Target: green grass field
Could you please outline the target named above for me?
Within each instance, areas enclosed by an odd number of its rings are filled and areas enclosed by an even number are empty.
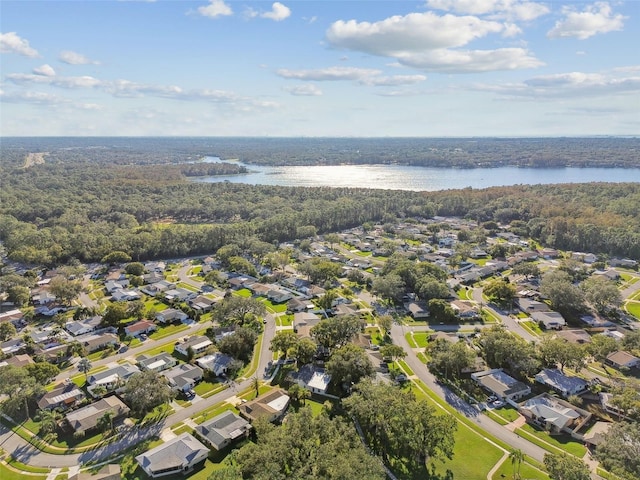
[[[627,311],[629,313],[638,319],[640,319],[640,302],[636,301],[630,301],[625,304],[625,308]]]

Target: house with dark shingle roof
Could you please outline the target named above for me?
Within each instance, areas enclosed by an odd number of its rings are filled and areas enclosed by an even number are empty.
[[[248,421],[229,410],[218,415],[212,419],[201,424],[195,428],[196,435],[206,444],[219,451],[234,442],[249,435],[252,427]]]
[[[129,414],[129,408],[116,396],[102,398],[102,399],[92,404],[74,411],[66,415],[65,420],[65,424],[76,433],[82,432],[86,432],[97,427],[98,421],[106,412],[112,412],[114,421]]]
[[[149,477],[155,478],[166,476],[181,476],[192,471],[197,464],[205,461],[208,456],[210,450],[204,445],[189,433],[184,433],[144,453],[135,457],[136,461]]]

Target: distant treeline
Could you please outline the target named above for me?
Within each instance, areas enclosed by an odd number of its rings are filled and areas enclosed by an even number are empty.
[[[394,222],[398,217],[410,219],[428,218],[436,215],[468,217],[483,222],[492,220],[511,224],[519,233],[556,248],[595,252],[640,259],[640,183],[616,184],[583,184],[499,187],[480,190],[469,189],[434,192],[415,192],[365,189],[256,186],[227,183],[192,183],[179,173],[180,166],[154,165],[116,165],[101,162],[76,160],[35,165],[27,169],[0,164],[0,238],[11,259],[28,263],[53,265],[71,260],[98,261],[114,250],[127,252],[136,260],[211,253],[229,242],[241,244],[255,238],[268,242],[290,241],[316,233],[327,233],[372,222]]]
[[[50,163],[81,161],[127,165],[178,163],[193,162],[205,156],[214,156],[224,159],[238,159],[247,163],[278,166],[289,165],[386,164],[397,164],[418,166],[471,168],[508,166],[537,167],[640,167],[640,139],[636,138],[252,138],[227,137],[187,138],[62,137],[58,138],[38,137],[31,138],[5,137],[2,141],[1,155],[3,165],[21,166],[27,153],[48,152],[46,161]]]

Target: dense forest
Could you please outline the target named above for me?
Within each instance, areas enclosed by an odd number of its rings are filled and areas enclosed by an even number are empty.
[[[437,167],[454,167],[465,168],[510,166],[533,167],[640,167],[640,139],[636,138],[363,138],[190,138],[109,138],[99,137],[19,138],[15,137],[2,139],[2,160],[5,165],[21,165],[27,152],[47,152],[47,162],[85,161],[125,165],[136,164],[160,164],[193,162],[205,156],[214,156],[224,159],[238,159],[247,163],[278,166],[287,165],[390,164]]]
[[[220,173],[227,173],[234,165],[217,167],[210,164],[187,164],[145,163],[142,158],[153,159],[156,151],[122,156],[122,162],[96,161],[92,152],[101,151],[78,147],[65,156],[56,145],[62,139],[51,139],[53,147],[40,143],[27,150],[28,141],[20,148],[2,146],[0,205],[0,239],[12,260],[29,263],[52,265],[76,259],[83,261],[98,261],[113,251],[124,251],[137,260],[211,253],[229,242],[243,243],[252,237],[268,242],[290,241],[317,233],[333,232],[368,222],[391,222],[397,218],[418,219],[436,215],[468,217],[481,222],[495,221],[510,225],[520,233],[555,248],[594,252],[640,259],[640,183],[521,186],[423,192],[334,188],[255,186],[227,183],[192,183],[185,176],[197,173],[199,168],[221,168]],[[56,150],[57,154],[24,168],[27,152]],[[182,156],[176,149],[165,153],[165,158]]]

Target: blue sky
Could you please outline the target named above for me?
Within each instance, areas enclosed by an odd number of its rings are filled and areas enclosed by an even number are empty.
[[[640,132],[640,0],[599,2],[511,0],[339,1],[312,1],[250,2],[231,0],[171,1],[4,1],[0,1],[0,124],[2,136],[166,135],[189,136],[541,136],[634,135]]]

